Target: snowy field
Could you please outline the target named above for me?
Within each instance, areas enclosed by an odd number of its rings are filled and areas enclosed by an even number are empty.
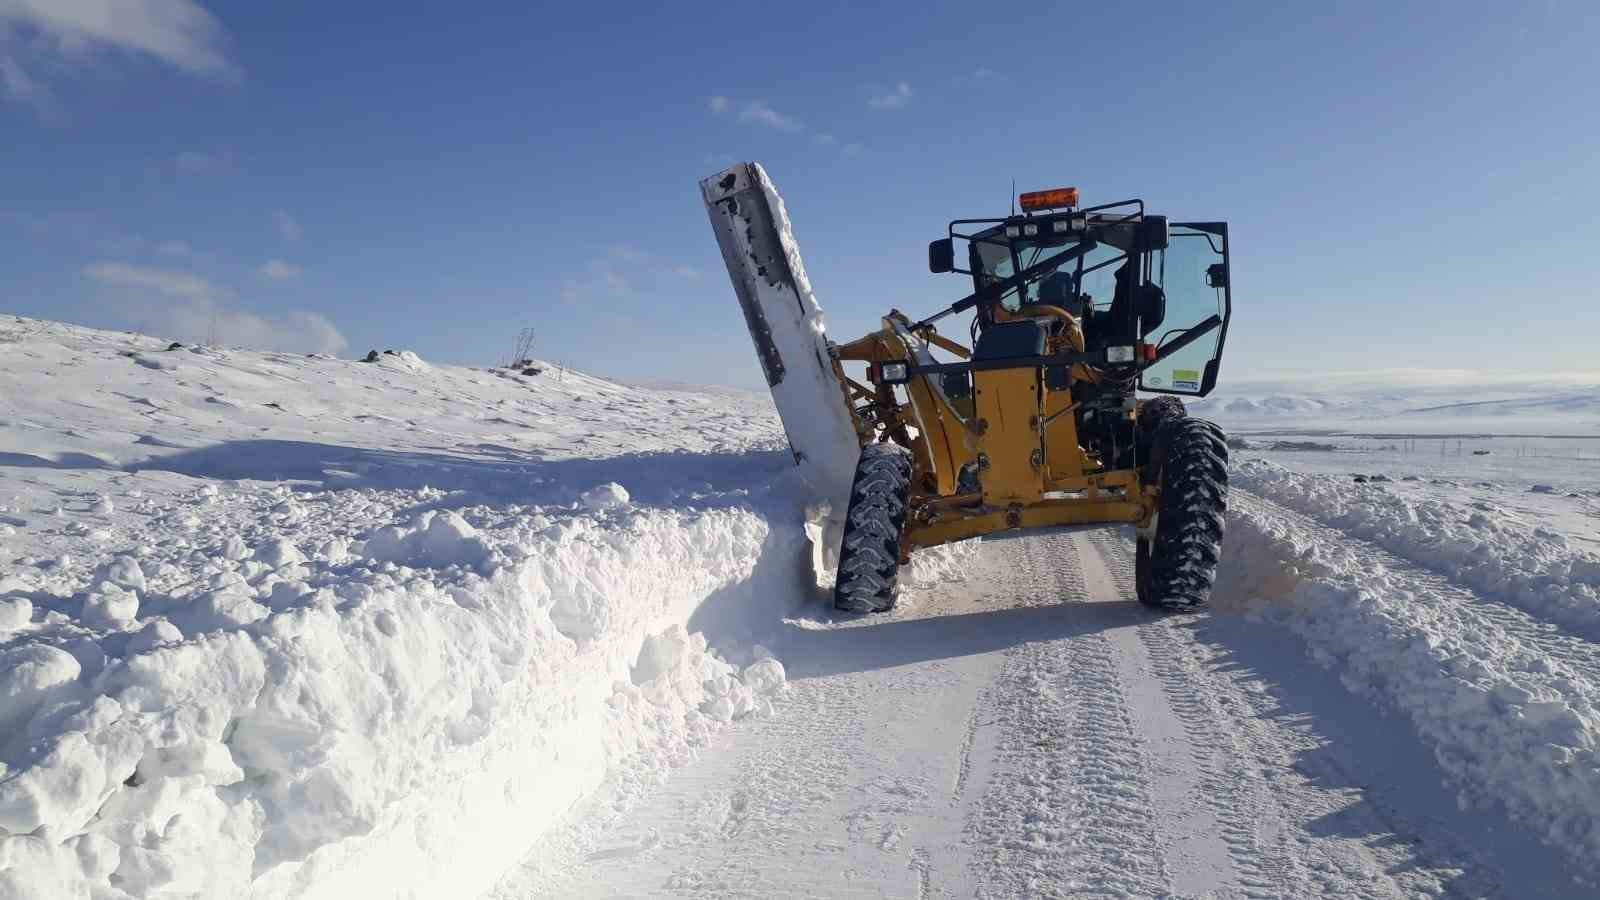
[[[402,352],[375,361],[169,346],[155,339],[6,317],[0,338],[0,897],[1126,896],[1578,897],[1600,888],[1600,459],[1600,441],[1525,436],[1598,434],[1589,406],[1574,400],[1553,413],[1519,385],[1492,395],[1523,428],[1417,428],[1406,410],[1475,400],[1387,395],[1400,424],[1329,417],[1330,395],[1282,419],[1268,392],[1218,416],[1255,448],[1235,451],[1225,557],[1212,610],[1198,616],[1154,616],[1130,599],[1131,536],[1122,528],[998,538],[919,555],[895,613],[837,620],[825,605],[807,536],[806,496],[765,395],[630,385],[548,367],[538,374],[438,366]],[[1517,434],[1509,438],[1394,438],[1357,434]],[[1330,449],[1270,449],[1277,440],[1326,443]]]

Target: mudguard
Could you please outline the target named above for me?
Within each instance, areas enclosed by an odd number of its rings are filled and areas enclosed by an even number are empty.
[[[756,163],[741,163],[700,182],[704,203],[794,456],[808,485],[840,511],[847,501],[860,445],[828,347],[822,311],[809,284],[783,203],[766,172]]]

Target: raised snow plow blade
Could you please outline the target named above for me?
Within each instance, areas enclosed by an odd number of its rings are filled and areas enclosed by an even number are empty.
[[[703,200],[764,373],[798,465],[811,488],[841,508],[850,485],[861,440],[841,390],[840,372],[830,353],[821,310],[812,293],[782,202],[763,169],[755,163],[741,163],[700,182]]]
[[[1147,605],[1170,610],[1195,610],[1208,600],[1221,548],[1227,489],[1227,448],[1220,428],[1187,416],[1179,396],[1206,396],[1215,386],[1231,312],[1228,230],[1225,222],[1175,222],[1147,213],[1141,199],[1080,208],[1076,188],[1021,194],[1022,213],[1002,218],[954,220],[929,248],[929,271],[970,275],[974,292],[920,321],[891,309],[877,331],[843,345],[827,341],[779,196],[761,167],[744,163],[700,183],[718,239],[796,458],[831,500],[848,495],[833,601],[842,611],[877,612],[893,607],[897,571],[914,549],[1007,530],[1120,523],[1136,526],[1136,596]],[[965,313],[968,345],[938,334],[936,322]],[[965,241],[965,268],[956,265],[955,241]],[[1169,395],[1142,400],[1137,391]]]

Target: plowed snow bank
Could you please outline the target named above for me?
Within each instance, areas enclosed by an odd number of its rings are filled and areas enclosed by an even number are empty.
[[[635,389],[568,371],[555,380],[426,364],[409,356],[372,363],[226,350],[162,351],[156,340],[27,321],[0,326],[0,479],[0,898],[160,896],[468,896],[514,862],[533,837],[621,761],[669,766],[731,719],[761,712],[784,688],[782,664],[751,652],[768,627],[806,599],[810,557],[788,455],[765,397]]]
[[[1483,502],[1464,504],[1442,499],[1404,497],[1380,484],[1359,483],[1329,475],[1303,474],[1257,458],[1237,464],[1232,478],[1237,485],[1342,531],[1372,542],[1401,557],[1434,570],[1490,598],[1506,602],[1593,639],[1600,639],[1600,556],[1574,546],[1566,535]]]
[[[1393,706],[1410,719],[1454,780],[1462,806],[1499,803],[1550,844],[1571,855],[1582,871],[1594,873],[1600,836],[1600,649],[1590,642],[1556,633],[1518,610],[1485,600],[1438,577],[1241,490],[1230,498],[1226,552],[1215,595],[1218,608],[1242,610],[1282,623],[1305,639],[1314,658],[1335,671],[1352,692]],[[1260,485],[1263,474],[1246,470],[1245,485]]]

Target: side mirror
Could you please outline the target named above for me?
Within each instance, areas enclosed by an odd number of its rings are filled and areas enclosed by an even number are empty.
[[[1212,288],[1228,288],[1228,266],[1224,263],[1216,263],[1208,266],[1206,273],[1207,285]]]
[[[929,271],[936,274],[952,272],[954,265],[954,257],[953,240],[949,237],[930,242],[928,249],[928,259]]]
[[[1139,250],[1146,251],[1166,250],[1169,245],[1169,230],[1167,217],[1151,215],[1145,217],[1138,225],[1135,239]]]

